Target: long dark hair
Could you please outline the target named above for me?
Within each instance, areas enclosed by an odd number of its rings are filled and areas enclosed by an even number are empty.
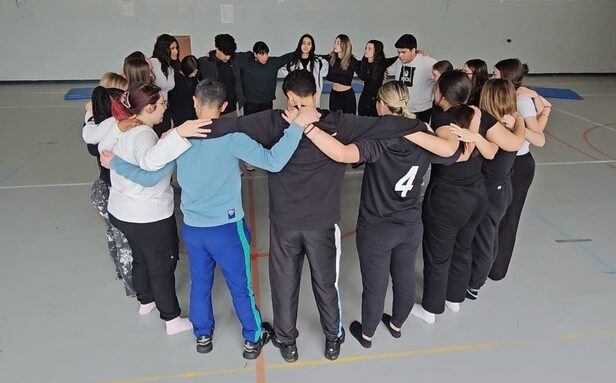
[[[112,100],[119,97],[125,92],[123,90],[115,88],[105,88],[101,86],[96,86],[93,90],[91,97],[93,119],[95,124],[99,124],[106,119],[112,116]]]
[[[316,59],[315,50],[315,42],[313,36],[309,34],[305,34],[300,37],[297,46],[293,54],[291,61],[286,65],[287,71],[291,72],[292,71],[291,67],[295,66],[295,69],[299,69],[299,64],[302,57],[302,52],[301,48],[304,38],[310,39],[312,45],[311,49],[308,54],[309,64],[309,68],[305,68],[312,73],[313,71]]]
[[[522,85],[522,81],[524,77],[528,74],[529,70],[527,64],[522,64],[519,59],[515,58],[503,60],[495,64],[495,66],[500,72],[502,78],[510,80],[514,85],[515,89],[518,89]]]
[[[179,55],[180,48],[179,44],[176,38],[168,34],[163,34],[158,36],[155,43],[152,55],[152,57],[157,58],[160,62],[162,71],[167,78],[169,74],[168,68],[170,67],[176,71],[179,70],[179,60],[172,60],[171,55],[171,51],[170,46],[175,42],[177,46],[178,52],[178,59]]]
[[[384,46],[382,42],[378,40],[369,40],[366,45],[369,44],[373,44],[374,48],[374,58],[372,63],[369,63],[367,58],[364,56],[361,61],[359,69],[361,74],[365,77],[365,81],[371,81],[375,75],[383,77],[383,73],[380,73],[385,61]]]
[[[485,83],[489,78],[487,65],[485,61],[480,59],[471,59],[465,63],[469,68],[472,72],[472,89],[468,104],[478,106],[480,101],[480,97],[482,89]]]
[[[474,110],[467,105],[472,89],[472,83],[465,73],[459,70],[443,72],[436,85],[442,96],[451,106],[446,112],[453,117],[455,124],[464,129],[468,129],[474,114]],[[464,150],[466,146],[464,142],[460,142],[460,150]]]

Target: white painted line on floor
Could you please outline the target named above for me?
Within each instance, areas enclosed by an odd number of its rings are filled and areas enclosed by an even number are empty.
[[[616,132],[616,128],[608,126],[578,115],[552,106],[552,109],[579,119],[607,129]]]
[[[92,185],[93,182],[89,182],[85,183],[76,183],[56,184],[52,184],[32,185],[10,186],[0,186],[0,190],[15,189],[20,189],[39,188],[58,187],[79,186],[85,186]]]

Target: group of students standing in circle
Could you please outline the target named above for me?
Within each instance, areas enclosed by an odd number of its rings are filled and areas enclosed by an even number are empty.
[[[438,61],[417,50],[417,39],[408,33],[396,41],[397,57],[385,58],[381,41],[369,40],[362,60],[355,60],[348,35],[337,35],[331,54],[316,56],[314,38],[302,35],[294,52],[271,58],[266,43],[256,42],[252,52],[238,52],[234,38],[225,34],[215,36],[215,49],[202,57],[186,56],[180,63],[178,42],[170,35],[160,35],[150,59],[138,51],[126,57],[121,75],[108,72],[94,91],[83,129],[83,138],[100,165],[100,175],[92,189],[92,201],[106,221],[109,250],[128,295],[138,297],[140,316],[157,309],[169,335],[193,329],[198,353],[212,352],[215,323],[211,297],[215,266],[221,267],[243,330],[245,359],[255,359],[270,339],[287,363],[299,360],[297,320],[300,280],[304,257],[308,258],[312,285],[325,338],[324,357],[335,360],[345,339],[339,288],[341,187],[346,164],[365,163],[356,233],[362,288],[361,321],[351,321],[349,331],[362,346],[368,348],[380,322],[397,339],[410,313],[430,324],[447,308],[457,312],[465,298],[475,300],[487,279],[504,279],[511,259],[521,213],[535,171],[529,147],[542,146],[551,103],[521,84],[529,69],[516,58],[495,63],[491,80],[484,60],[469,60],[458,71],[447,61]],[[269,268],[274,324],[263,322],[251,286],[250,235],[242,209],[240,160],[268,171],[270,234]],[[175,168],[182,193],[183,239],[187,247],[191,273],[190,320],[181,317],[173,279],[178,255],[178,238],[170,179]],[[415,304],[415,255],[421,243],[424,262],[422,304]],[[286,110],[272,110],[278,74],[285,75],[282,88],[289,104]],[[329,110],[318,108],[324,79],[332,82]],[[351,82],[355,72],[364,84],[358,107]],[[391,314],[383,312],[390,277],[394,293]],[[432,171],[422,203],[420,194],[422,179],[430,166]]]

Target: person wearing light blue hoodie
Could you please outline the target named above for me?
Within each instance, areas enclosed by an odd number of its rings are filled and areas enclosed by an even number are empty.
[[[169,162],[175,161],[177,169],[177,180],[182,190],[181,207],[184,216],[183,239],[188,249],[191,275],[190,316],[197,342],[197,352],[206,353],[212,351],[212,337],[215,325],[211,297],[215,267],[219,264],[229,288],[237,315],[243,327],[242,333],[245,340],[243,355],[245,359],[256,359],[269,339],[269,324],[262,323],[259,311],[256,305],[251,281],[250,234],[245,223],[241,195],[241,176],[239,160],[245,161],[271,172],[280,171],[286,164],[299,144],[305,126],[319,119],[319,114],[314,106],[301,109],[280,140],[268,150],[243,133],[235,133],[208,140],[190,140],[191,147],[177,158],[170,153]],[[200,119],[217,119],[226,107],[226,91],[223,83],[206,78],[197,85],[194,98],[195,109]],[[112,169],[122,176],[132,180],[145,170],[114,156],[109,162]]]

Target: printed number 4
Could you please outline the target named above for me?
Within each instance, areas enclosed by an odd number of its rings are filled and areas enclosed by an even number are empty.
[[[417,166],[412,166],[408,172],[401,178],[397,182],[395,185],[395,191],[401,192],[401,198],[405,198],[408,192],[412,190],[413,186],[413,182],[417,174],[419,167]]]

